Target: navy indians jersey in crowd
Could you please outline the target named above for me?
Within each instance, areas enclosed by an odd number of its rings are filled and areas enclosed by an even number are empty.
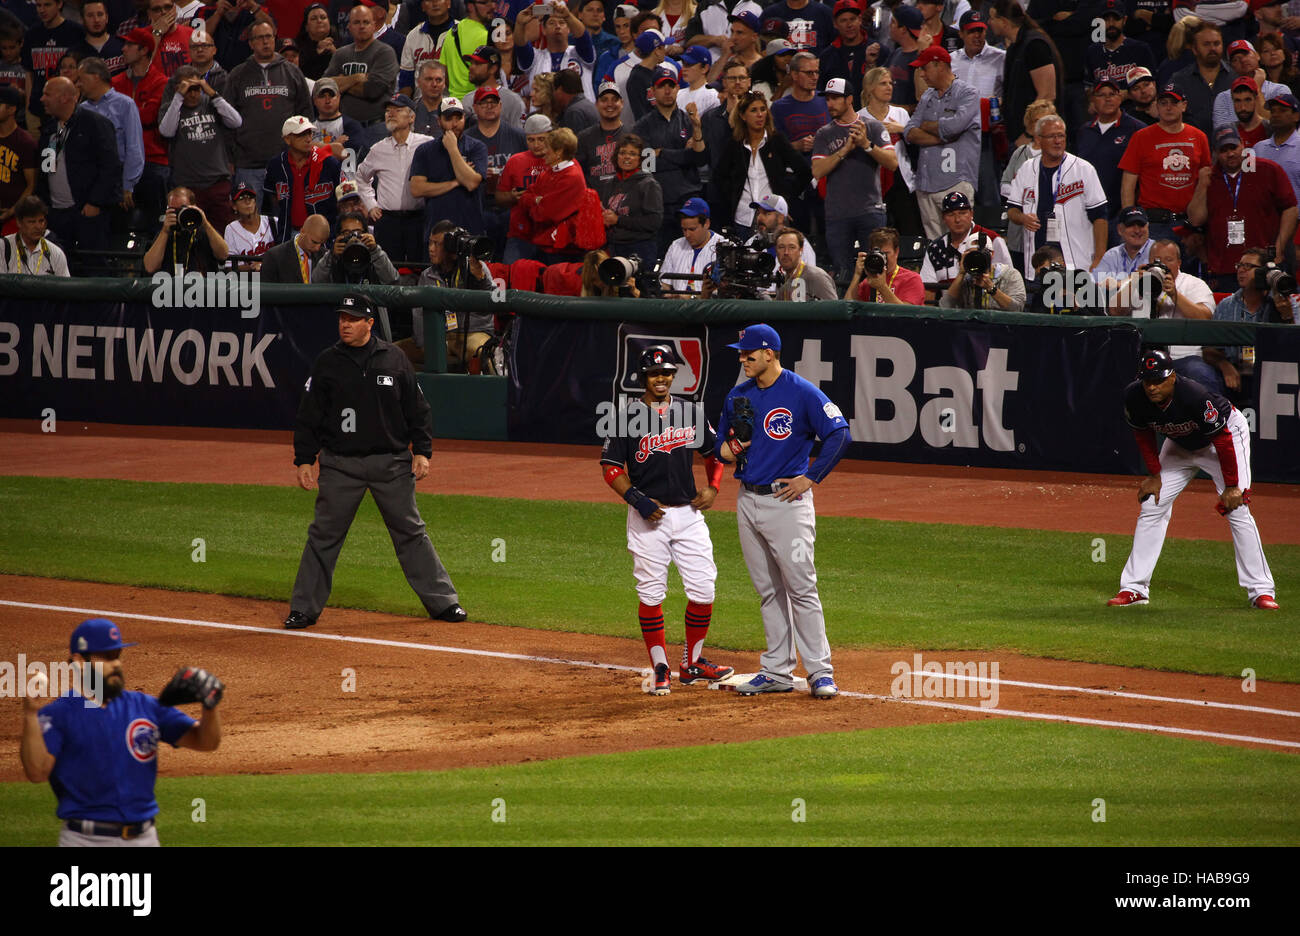
[[[1148,430],[1160,433],[1188,451],[1195,451],[1212,444],[1213,438],[1223,431],[1232,412],[1232,405],[1228,399],[1196,382],[1179,376],[1176,380],[1172,396],[1163,408],[1150,402],[1144,392],[1141,381],[1135,381],[1127,388],[1125,396],[1125,411],[1128,424],[1136,431]]]
[[[671,397],[671,403],[660,407],[647,405],[640,399],[630,401],[625,412],[619,413],[618,432],[605,440],[600,461],[604,464],[625,467],[633,485],[665,507],[691,503],[697,492],[693,471],[693,459],[696,452],[707,458],[714,455],[717,434],[707,420],[700,404]]]

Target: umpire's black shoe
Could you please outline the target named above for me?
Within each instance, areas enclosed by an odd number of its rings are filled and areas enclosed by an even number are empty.
[[[468,617],[467,612],[458,604],[454,604],[437,614],[431,614],[432,619],[448,622],[457,623],[466,621]]]
[[[317,619],[309,617],[303,613],[298,611],[291,611],[284,623],[284,628],[289,629],[302,629],[314,625]]]

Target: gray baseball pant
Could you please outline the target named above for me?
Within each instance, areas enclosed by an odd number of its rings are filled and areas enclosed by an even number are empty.
[[[823,612],[817,589],[817,578],[814,561],[815,513],[811,490],[798,500],[786,502],[769,495],[760,495],[742,489],[738,494],[737,509],[740,546],[754,586],[760,597],[767,649],[760,657],[761,673],[783,684],[791,684],[798,658],[802,658],[809,680],[833,674]]]
[[[291,608],[314,619],[319,616],[329,597],[335,565],[349,528],[368,489],[387,527],[400,564],[408,582],[431,615],[437,615],[458,602],[458,595],[428,536],[415,501],[415,484],[411,469],[411,452],[362,456],[343,456],[322,451],[319,456],[320,468],[315,513],[293,589]]]

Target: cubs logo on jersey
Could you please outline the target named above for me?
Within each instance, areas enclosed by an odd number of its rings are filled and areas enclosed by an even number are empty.
[[[148,719],[136,718],[131,721],[127,727],[125,741],[132,756],[137,762],[146,763],[156,758],[159,735],[159,730],[156,724]]]
[[[764,419],[764,431],[771,438],[777,441],[783,441],[791,436],[793,428],[793,415],[789,409],[781,407],[770,411]]]

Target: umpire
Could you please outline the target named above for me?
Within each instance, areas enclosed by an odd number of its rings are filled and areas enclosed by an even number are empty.
[[[373,335],[374,313],[364,296],[347,295],[337,309],[340,340],[316,359],[298,411],[294,443],[299,486],[308,491],[318,486],[313,463],[320,454],[319,486],[314,515],[294,586],[286,628],[297,629],[314,625],[327,601],[339,552],[365,492],[369,490],[386,524],[404,574],[432,618],[456,623],[467,619],[448,574],[429,539],[415,502],[415,481],[427,476],[432,449],[431,410],[418,385],[412,366],[398,347]]]

